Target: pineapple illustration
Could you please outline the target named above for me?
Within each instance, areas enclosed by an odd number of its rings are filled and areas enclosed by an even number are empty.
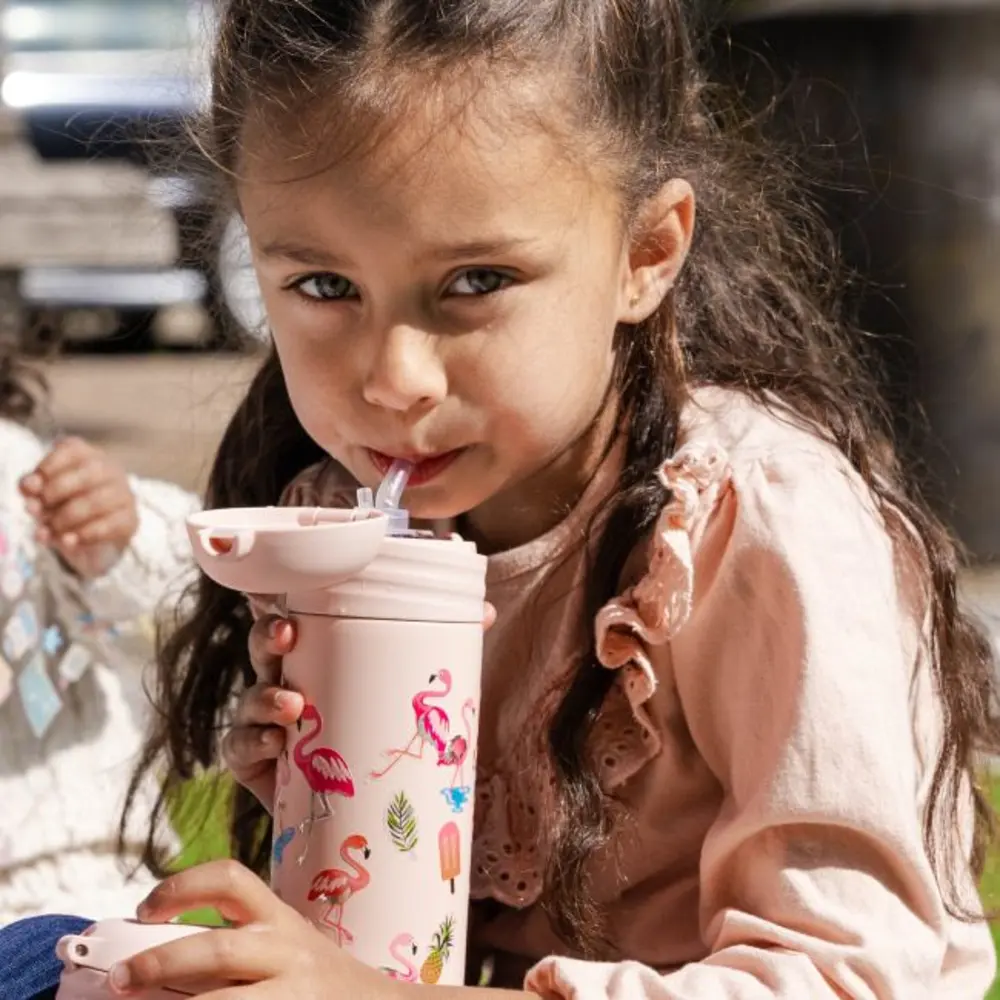
[[[420,972],[421,983],[433,985],[438,983],[451,953],[454,942],[454,918],[449,915],[434,934],[429,954],[422,966]]]

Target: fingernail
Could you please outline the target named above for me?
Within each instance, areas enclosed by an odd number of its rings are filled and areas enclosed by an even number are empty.
[[[292,708],[295,704],[295,695],[289,692],[280,692],[275,695],[275,703],[278,709]]]
[[[123,963],[119,963],[112,967],[109,974],[109,978],[112,988],[119,992],[126,992],[131,982],[131,977],[129,969],[127,965]]]

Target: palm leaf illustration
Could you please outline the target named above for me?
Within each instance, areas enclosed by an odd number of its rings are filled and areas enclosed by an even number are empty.
[[[417,818],[412,805],[404,792],[400,792],[392,800],[387,810],[386,817],[386,824],[393,844],[401,852],[407,853],[414,850],[418,843],[418,829]]]

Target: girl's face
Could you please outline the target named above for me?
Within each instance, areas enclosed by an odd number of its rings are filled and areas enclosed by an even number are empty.
[[[295,157],[270,135],[248,133],[239,196],[273,336],[295,413],[311,437],[364,485],[376,486],[395,457],[417,462],[404,503],[414,517],[441,518],[467,514],[472,533],[493,549],[516,544],[545,530],[579,494],[609,433],[614,330],[621,320],[635,321],[636,280],[615,191],[570,165],[542,127],[504,128],[469,109],[458,121],[428,114],[401,124],[370,153],[329,163]]]

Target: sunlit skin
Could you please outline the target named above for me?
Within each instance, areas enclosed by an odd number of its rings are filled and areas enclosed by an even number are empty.
[[[627,226],[615,188],[599,173],[568,164],[538,119],[533,94],[525,87],[521,116],[509,90],[502,121],[472,104],[460,119],[419,114],[399,121],[369,153],[331,163],[302,157],[272,134],[248,129],[239,195],[275,342],[295,411],[308,433],[363,484],[374,486],[393,457],[424,459],[422,482],[406,492],[406,506],[427,519],[465,515],[462,529],[489,552],[531,540],[559,521],[587,483],[613,431],[616,409],[612,386],[614,329],[643,321],[661,304],[684,260],[693,227],[694,199],[686,181],[669,181]],[[190,979],[221,978],[244,983],[211,994],[212,1000],[289,997],[362,1000],[401,1000],[429,990],[438,999],[534,994],[395,982],[339,949],[236,862],[213,862],[170,877],[140,907],[140,919],[158,923],[202,906],[216,906],[234,926],[164,945],[114,968],[111,980],[124,992]],[[280,731],[302,708],[276,687],[280,660],[294,641],[291,624],[263,618],[251,634],[251,657],[260,682],[244,694],[225,746],[232,771],[267,802],[283,737]]]
[[[650,314],[665,293],[686,247],[685,227],[690,225],[690,189],[679,181],[666,220],[667,244],[660,253],[638,252],[628,241],[618,194],[606,180],[567,163],[554,139],[541,127],[511,127],[512,135],[472,106],[458,122],[429,112],[402,121],[368,154],[333,160],[327,151],[295,159],[273,137],[248,129],[239,197],[277,350],[297,416],[313,438],[364,485],[377,486],[389,458],[432,459],[416,471],[430,470],[430,480],[411,487],[405,501],[413,515],[430,519],[466,515],[462,528],[490,552],[508,548],[537,536],[564,516],[590,477],[609,435],[615,408],[610,404],[614,328]]]

